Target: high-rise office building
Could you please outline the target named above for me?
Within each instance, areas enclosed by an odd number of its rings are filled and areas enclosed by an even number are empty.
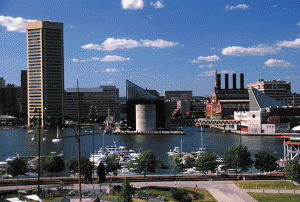
[[[5,81],[2,76],[1,78],[0,76],[0,89],[3,88],[5,88]]]
[[[20,110],[22,115],[26,115],[27,113],[28,108],[27,105],[27,96],[28,98],[27,93],[27,70],[21,70],[21,83],[20,98],[21,106],[21,110]]]
[[[39,110],[43,111],[46,109],[47,117],[57,121],[57,124],[63,123],[64,119],[64,62],[63,39],[63,23],[44,21],[36,21],[32,22],[26,23],[27,41],[27,59],[28,105],[28,127],[32,122],[31,118],[38,115]],[[44,118],[45,114],[41,112],[42,120],[42,125],[44,125]]]

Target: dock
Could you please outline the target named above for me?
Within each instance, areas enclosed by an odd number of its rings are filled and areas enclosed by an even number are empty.
[[[120,134],[137,135],[186,135],[187,133],[182,131],[178,131],[176,130],[174,131],[113,131],[112,134]]]

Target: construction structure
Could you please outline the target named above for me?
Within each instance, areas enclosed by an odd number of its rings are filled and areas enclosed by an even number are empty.
[[[45,114],[43,110],[47,109],[47,115],[58,124],[64,124],[64,57],[63,34],[63,23],[43,21],[26,22],[27,44],[27,70],[28,104],[28,126],[32,125],[32,118],[39,115],[41,111],[42,127],[44,127]]]

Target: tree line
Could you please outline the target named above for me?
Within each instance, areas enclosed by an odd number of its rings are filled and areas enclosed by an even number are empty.
[[[161,159],[157,158],[155,153],[151,150],[148,150],[141,153],[140,157],[135,161],[131,161],[125,166],[134,172],[141,174],[142,172],[145,176],[149,173],[153,173],[160,172],[161,169],[169,169],[175,172],[181,172],[186,168],[190,168],[194,167],[205,175],[208,171],[215,173],[220,164],[217,154],[213,152],[204,152],[199,155],[197,159],[190,157],[186,157],[183,164],[183,159],[181,154],[169,157],[167,166]],[[278,166],[276,157],[263,150],[259,151],[255,154],[255,160],[251,160],[251,154],[247,147],[243,145],[233,145],[224,152],[222,165],[224,165],[222,169],[234,169],[237,176],[237,170],[248,171],[252,166],[261,171],[268,172],[276,170]],[[41,170],[47,172],[51,175],[62,172],[67,168],[72,173],[78,173],[78,162],[77,158],[73,157],[66,161],[65,161],[55,153],[50,153],[41,162]],[[106,181],[105,178],[108,173],[112,173],[114,177],[117,174],[117,170],[121,168],[117,154],[106,158],[105,162],[101,162],[96,169],[100,182]],[[25,175],[28,170],[27,162],[21,158],[17,158],[10,162],[7,171],[7,173],[14,176]],[[284,171],[288,178],[296,181],[300,181],[300,167],[298,161],[292,160],[287,162],[286,167]],[[88,157],[81,157],[80,162],[82,175],[84,176],[86,180],[91,180],[94,166]],[[38,167],[34,166],[31,171],[37,171]]]

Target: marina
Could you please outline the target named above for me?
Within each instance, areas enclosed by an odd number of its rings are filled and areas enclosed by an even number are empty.
[[[284,157],[283,139],[272,136],[247,136],[231,133],[221,133],[219,129],[207,128],[202,132],[203,144],[201,146],[201,134],[198,127],[183,127],[182,129],[187,135],[143,135],[139,134],[129,135],[125,134],[113,135],[103,134],[103,130],[99,130],[95,127],[94,144],[95,148],[105,147],[109,145],[124,146],[127,148],[134,149],[138,154],[150,149],[155,152],[157,158],[161,159],[167,163],[168,159],[167,152],[174,149],[174,147],[180,147],[182,142],[182,151],[190,153],[199,150],[199,148],[205,148],[206,150],[215,152],[218,156],[222,156],[227,148],[235,144],[242,144],[248,147],[254,160],[255,153],[259,150],[265,150],[279,159]],[[0,143],[0,161],[4,161],[9,157],[17,153],[21,156],[38,156],[38,141],[32,141],[30,135],[26,134],[27,129],[12,129],[10,130],[0,130],[0,135],[2,139]],[[63,151],[64,157],[64,161],[77,156],[77,140],[73,128],[66,128],[60,132],[62,139],[59,144],[53,143],[51,140],[57,137],[57,128],[52,128],[47,131],[41,130],[41,137],[47,137],[47,141],[41,141],[41,155],[45,156],[54,151],[60,152]],[[95,160],[99,151],[93,152],[93,137],[91,132],[91,127],[86,127],[87,132],[82,131],[85,135],[81,137],[81,155],[89,157],[94,153]],[[174,172],[171,170],[161,170],[161,174],[169,174]],[[249,172],[257,172],[253,167]],[[64,175],[68,175],[67,170]],[[35,138],[38,140],[38,134]],[[62,138],[67,136],[71,138]]]

